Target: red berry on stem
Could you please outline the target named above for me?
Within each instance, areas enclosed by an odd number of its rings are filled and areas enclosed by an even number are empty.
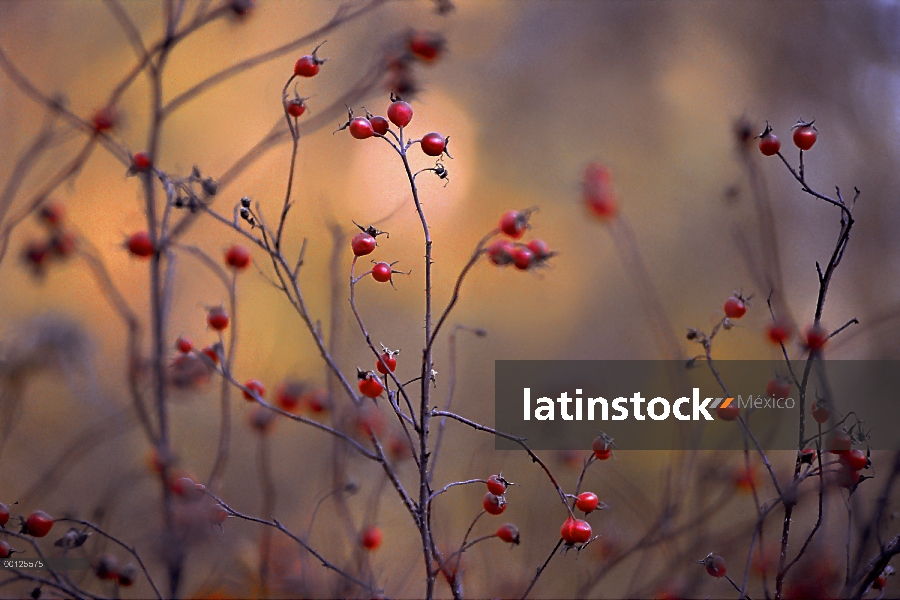
[[[799,452],[799,456],[800,462],[806,464],[811,464],[815,461],[816,457],[816,450],[812,448],[805,448]]]
[[[867,467],[869,463],[869,459],[861,449],[851,449],[850,450],[840,455],[840,462],[852,470],[858,471]]]
[[[44,243],[40,242],[32,241],[24,248],[24,259],[38,270],[46,259],[48,254],[48,248]]]
[[[150,257],[154,252],[154,247],[150,234],[144,231],[133,233],[128,240],[128,250],[134,255],[143,258]]]
[[[535,258],[534,254],[527,246],[521,245],[516,245],[512,252],[513,263],[518,270],[526,270],[530,268]]]
[[[225,255],[225,262],[230,266],[238,270],[245,269],[251,263],[251,257],[249,249],[241,245],[237,245],[230,246]]]
[[[704,565],[709,575],[718,578],[725,576],[726,572],[726,565],[725,561],[721,556],[710,554],[703,562]]]
[[[149,170],[152,166],[152,162],[148,154],[142,151],[134,154],[132,158],[132,167],[135,172],[144,172]]]
[[[384,390],[384,387],[380,379],[374,373],[368,372],[362,372],[360,375],[358,386],[361,393],[365,396],[372,398],[376,398],[381,395]]]
[[[587,514],[597,509],[599,502],[597,495],[591,492],[584,492],[578,495],[575,506],[583,512]]]
[[[592,443],[592,450],[595,457],[599,460],[606,460],[610,458],[612,445],[611,441],[606,435],[599,435]]]
[[[288,382],[281,385],[277,392],[277,401],[279,406],[290,413],[297,409],[300,404],[302,398],[305,391],[305,386],[297,382]]]
[[[876,590],[882,590],[886,584],[886,576],[882,573],[874,580],[872,584],[872,588]]]
[[[92,117],[91,124],[94,130],[98,133],[108,131],[114,127],[117,121],[115,109],[112,106],[99,109]]]
[[[498,529],[495,535],[504,542],[516,545],[520,544],[520,539],[519,532],[516,526],[511,524],[505,524]]]
[[[301,99],[295,99],[297,98],[286,101],[285,108],[288,114],[292,117],[297,118],[301,116],[305,113],[306,109],[305,102]]]
[[[499,515],[505,511],[507,503],[503,495],[497,495],[487,492],[483,499],[483,507],[485,511],[492,515]]]
[[[814,402],[811,406],[811,411],[813,418],[817,423],[822,424],[826,423],[830,416],[830,412],[826,405],[822,404],[821,406],[818,402]]]
[[[299,77],[312,77],[318,74],[320,69],[320,65],[324,62],[316,57],[315,54],[303,56],[295,62],[294,74]]]
[[[229,316],[223,307],[219,306],[220,307],[215,307],[209,310],[207,318],[208,325],[214,330],[221,331],[227,328],[229,324]]]
[[[375,237],[366,232],[361,232],[351,239],[351,248],[355,256],[362,256],[367,255],[374,251],[377,244],[376,243]]]
[[[584,544],[590,540],[592,533],[592,529],[589,523],[583,520],[576,519],[569,529],[570,536],[575,544]]]
[[[387,111],[388,117],[392,123],[399,127],[405,127],[410,123],[413,116],[413,110],[410,104],[401,100],[395,100],[389,107]]]
[[[178,351],[185,354],[191,352],[193,348],[193,342],[188,338],[184,336],[180,336],[176,341],[175,345]]]
[[[767,332],[767,336],[770,341],[776,345],[780,345],[786,342],[792,336],[792,330],[790,325],[781,323],[775,322],[768,325]]]
[[[5,526],[8,521],[9,521],[10,513],[8,506],[0,502],[0,526]]]
[[[830,453],[839,455],[850,451],[852,445],[852,441],[849,434],[841,430],[833,431],[829,437],[828,444],[828,448]]]
[[[838,485],[846,489],[852,489],[859,481],[860,476],[858,472],[842,464],[840,468],[833,475],[834,479],[832,480]]]
[[[263,397],[266,391],[264,386],[258,379],[252,379],[245,383],[244,387],[248,389],[243,392],[244,398],[249,401],[255,401],[255,397],[251,392],[256,392],[259,397]]]
[[[724,314],[730,319],[740,319],[746,312],[746,305],[744,299],[739,296],[732,296],[725,301],[724,308]]]
[[[507,240],[497,240],[490,245],[487,252],[489,258],[496,266],[504,266],[512,263],[513,259],[512,255],[516,245]]]
[[[740,411],[737,402],[733,401],[727,406],[721,406],[716,409],[716,413],[718,418],[725,421],[732,421],[738,418]]]
[[[351,136],[357,139],[366,139],[372,137],[374,134],[374,130],[371,122],[365,117],[354,117],[348,125]]]
[[[392,372],[396,369],[397,361],[395,353],[389,352],[385,352],[380,355],[380,359],[375,366],[380,374],[387,375],[388,368]],[[385,365],[387,365],[387,370]]]
[[[389,129],[389,125],[388,121],[384,117],[378,116],[368,118],[372,126],[374,133],[381,135],[385,135]]]
[[[499,222],[499,229],[505,234],[514,239],[518,239],[523,236],[528,227],[529,213],[526,211],[511,210],[503,214]]]
[[[811,352],[815,352],[821,350],[827,342],[828,336],[824,329],[817,325],[813,325],[806,330],[805,337],[805,344],[807,349]]]
[[[214,364],[218,364],[219,360],[219,356],[215,346],[207,346],[201,350],[201,353],[208,357]]]
[[[440,133],[433,132],[426,135],[421,139],[420,144],[423,151],[426,155],[435,157],[440,156],[443,154],[446,148],[446,139]]]
[[[543,240],[537,239],[533,239],[527,243],[527,247],[531,250],[534,255],[536,261],[544,261],[552,255],[547,244]]]
[[[771,156],[775,155],[780,151],[781,143],[777,137],[773,133],[768,133],[760,137],[759,144],[760,152],[765,156]]]
[[[26,533],[34,537],[44,537],[49,533],[53,525],[53,519],[45,512],[38,510],[29,515],[25,523]]]
[[[368,526],[363,532],[361,536],[361,545],[368,550],[375,550],[380,546],[382,539],[382,533],[378,527],[374,526]]]
[[[811,150],[817,139],[817,132],[815,128],[812,124],[801,123],[795,126],[793,134],[793,143],[800,149],[806,151]]]
[[[54,254],[62,258],[70,255],[75,249],[77,245],[77,240],[73,234],[64,231],[54,234],[50,241],[50,248]]]
[[[3,540],[0,540],[0,559],[9,557],[11,552],[11,548],[7,542]]]
[[[391,281],[393,271],[390,264],[384,262],[380,262],[375,264],[372,270],[372,277],[377,281],[382,283]]]
[[[508,486],[508,482],[500,475],[494,474],[487,481],[487,488],[490,493],[498,496],[504,494]]]

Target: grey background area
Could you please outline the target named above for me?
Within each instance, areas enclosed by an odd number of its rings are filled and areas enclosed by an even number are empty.
[[[705,362],[698,362],[691,368],[677,361],[495,361],[495,423],[498,430],[526,439],[530,448],[544,450],[588,449],[601,431],[614,439],[615,448],[623,450],[743,450],[746,442],[753,449],[756,443],[745,435],[739,422],[719,420],[712,409],[713,421],[680,421],[671,416],[664,421],[634,420],[632,403],[628,401],[629,419],[614,422],[612,402],[618,396],[630,398],[638,391],[645,400],[663,396],[672,403],[680,397],[691,397],[693,387],[699,387],[701,400],[707,397],[765,397],[767,383],[775,377],[792,378],[785,361],[722,361],[714,363],[728,391],[726,395]],[[895,424],[900,413],[900,361],[804,361],[794,361],[790,369],[801,382],[808,370],[807,398],[801,400],[797,386],[792,384],[789,396],[795,400],[793,409],[768,407],[740,410],[755,439],[764,450],[792,450],[801,446],[800,425],[801,405],[805,416],[804,446],[815,446],[820,427],[812,418],[809,405],[819,397],[832,406],[830,421],[821,426],[824,441],[831,429],[845,428],[853,435],[857,447],[884,450],[900,450],[900,435]],[[574,399],[579,388],[584,402],[583,421],[562,421],[557,401],[553,422],[534,419],[535,400],[541,397],[558,398],[563,391]],[[594,421],[588,421],[587,399],[600,396],[610,403],[610,420],[602,421],[598,404]],[[531,420],[524,421],[523,395],[526,387],[531,389]],[[497,438],[496,449],[518,449],[514,442]],[[689,404],[682,406],[682,413],[690,414]],[[569,404],[569,412],[574,415],[574,402]]]

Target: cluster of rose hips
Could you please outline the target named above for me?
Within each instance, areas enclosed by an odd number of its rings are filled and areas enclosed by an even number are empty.
[[[803,345],[809,352],[816,352],[823,348],[828,338],[827,332],[820,326],[813,324],[804,333]],[[775,321],[767,326],[766,335],[768,340],[777,345],[781,345],[788,341],[793,335],[793,329],[790,324],[780,321]],[[748,301],[739,294],[735,294],[727,299],[723,308],[726,317],[730,320],[740,319],[746,313]]]
[[[365,256],[373,252],[377,245],[376,237],[385,233],[376,229],[372,226],[366,228],[356,225],[360,228],[361,232],[353,237],[351,241],[351,248],[355,257]],[[380,262],[375,263],[371,271],[371,275],[375,281],[382,283],[390,282],[393,286],[392,274],[405,274],[404,272],[393,269],[393,265],[397,264],[397,261],[392,263]]]
[[[390,122],[402,130],[412,121],[413,111],[411,105],[392,93],[391,99],[392,101],[387,110],[387,118],[372,115],[367,111],[365,116],[354,117],[352,111],[348,109],[349,114],[348,121],[337,130],[339,131],[347,129],[355,139],[366,139],[376,136],[384,136],[390,131]],[[421,149],[427,156],[439,157],[445,154],[449,157],[448,146],[449,138],[437,132],[432,132],[411,143],[419,143]]]
[[[607,168],[597,163],[591,163],[586,168],[583,180],[583,195],[585,203],[593,215],[603,220],[614,217],[618,210],[618,203],[612,185],[611,176]]]
[[[803,151],[807,151],[811,149],[817,140],[817,131],[812,121],[806,122],[801,119],[792,128],[793,133],[792,138],[796,147]],[[781,148],[781,141],[774,135],[773,130],[767,122],[764,131],[758,136],[760,152],[765,156],[772,156],[778,154]]]
[[[493,242],[487,249],[487,256],[492,263],[498,266],[504,266],[512,264],[519,270],[526,270],[544,265],[555,254],[543,240],[534,239],[524,244],[503,239]],[[533,210],[513,210],[502,214],[498,227],[504,234],[515,240],[520,239],[529,227],[529,219]]]
[[[488,491],[483,498],[482,504],[485,511],[492,515],[500,515],[506,510],[507,504],[505,493],[508,487],[512,484],[499,474],[494,474],[486,482]]]
[[[62,206],[49,200],[39,210],[37,214],[38,220],[46,230],[46,238],[41,240],[32,240],[25,245],[22,252],[22,257],[25,262],[32,270],[35,275],[43,275],[49,260],[63,260],[70,256],[76,249],[76,240],[75,235],[65,229],[64,210]]]

